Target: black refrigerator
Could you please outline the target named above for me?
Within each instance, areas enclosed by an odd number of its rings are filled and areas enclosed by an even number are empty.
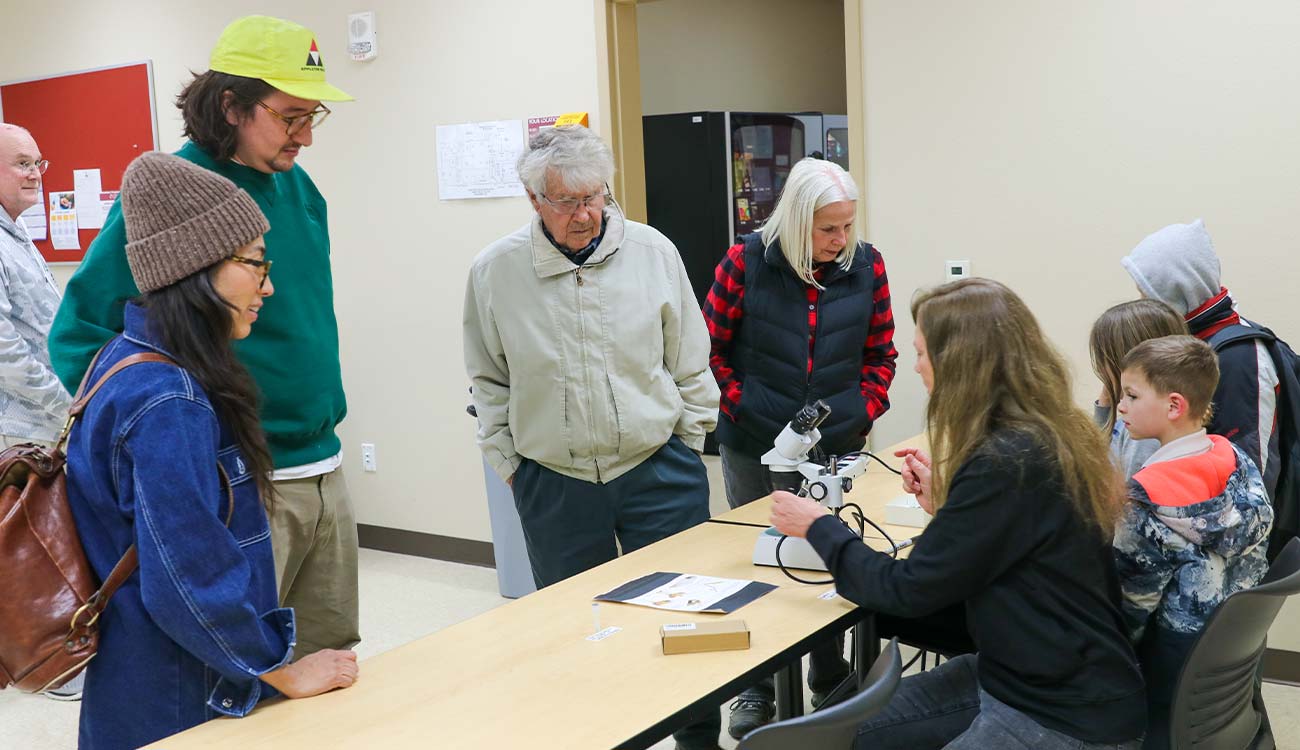
[[[806,156],[826,157],[827,134],[822,113],[695,112],[644,116],[643,129],[648,223],[666,235],[678,248],[697,300],[702,306],[713,281],[716,266],[737,237],[756,231],[770,215],[792,166]],[[716,454],[716,446],[710,434],[705,450]]]
[[[698,301],[702,304],[711,285],[716,265],[737,237],[756,231],[769,216],[790,169],[800,158],[824,154],[823,116],[819,113],[696,112],[645,116],[643,124],[648,223],[666,235],[678,247]]]

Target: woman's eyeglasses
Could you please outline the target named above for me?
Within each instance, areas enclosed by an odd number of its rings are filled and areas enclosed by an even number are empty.
[[[238,255],[228,257],[227,260],[253,267],[253,268],[259,270],[261,277],[258,289],[264,288],[270,272],[272,261],[268,260],[261,260],[243,257]]]

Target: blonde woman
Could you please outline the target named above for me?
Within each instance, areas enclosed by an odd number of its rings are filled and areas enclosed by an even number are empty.
[[[889,408],[888,388],[894,377],[896,356],[888,280],[880,252],[857,237],[855,224],[858,190],[849,174],[832,162],[809,158],[794,165],[771,216],[760,232],[744,237],[720,261],[704,310],[711,338],[710,366],[722,392],[718,432],[727,501],[734,508],[770,494],[774,488],[769,472],[759,461],[784,426],[804,405],[822,399],[833,409],[819,428],[823,436],[819,446],[827,454],[842,455],[862,448],[871,425]],[[766,680],[741,694],[733,706],[729,732],[736,739],[773,718],[773,682]],[[850,672],[841,651],[833,641],[812,651],[809,682],[815,706]]]
[[[904,488],[935,516],[907,559],[896,560],[874,551],[818,505],[784,492],[775,493],[773,524],[785,534],[807,538],[829,567],[839,594],[866,608],[901,616],[917,616],[964,600],[977,653],[959,656],[927,672],[905,678],[889,707],[860,728],[857,746],[865,748],[1036,748],[1138,748],[1145,725],[1143,682],[1122,618],[1109,545],[1122,494],[1102,434],[1073,402],[1068,369],[1022,301],[1001,283],[979,278],[953,282],[918,296],[912,306],[918,372],[930,394],[926,420],[934,456],[914,448],[898,453],[905,458]]]

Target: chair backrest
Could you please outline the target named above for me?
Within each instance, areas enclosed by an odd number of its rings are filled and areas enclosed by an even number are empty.
[[[859,726],[886,706],[892,698],[902,674],[902,665],[897,639],[892,639],[870,668],[860,692],[846,701],[810,714],[762,727],[745,736],[738,745],[738,750],[787,750],[791,748],[850,748]]]
[[[1170,746],[1177,748],[1247,748],[1259,730],[1262,717],[1253,705],[1256,672],[1264,650],[1268,630],[1287,597],[1300,592],[1300,539],[1293,538],[1277,556],[1263,580],[1256,587],[1236,592],[1225,599],[1211,616],[1192,649],[1179,675],[1171,713]]]

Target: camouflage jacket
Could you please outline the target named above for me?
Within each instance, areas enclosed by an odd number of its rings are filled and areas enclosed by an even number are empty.
[[[52,275],[22,226],[16,223],[4,210],[0,208],[0,434],[15,438],[51,441],[56,438],[66,418],[71,399],[52,370],[47,341],[49,330],[61,297]]]
[[[1158,627],[1178,633],[1197,634],[1218,605],[1233,592],[1256,585],[1267,571],[1266,546],[1274,515],[1259,471],[1245,454],[1220,435],[1204,437],[1213,445],[1208,452],[1160,461],[1159,453],[1128,482],[1129,500],[1114,538],[1114,552],[1123,595],[1123,611],[1134,642],[1138,641],[1153,614]]]

